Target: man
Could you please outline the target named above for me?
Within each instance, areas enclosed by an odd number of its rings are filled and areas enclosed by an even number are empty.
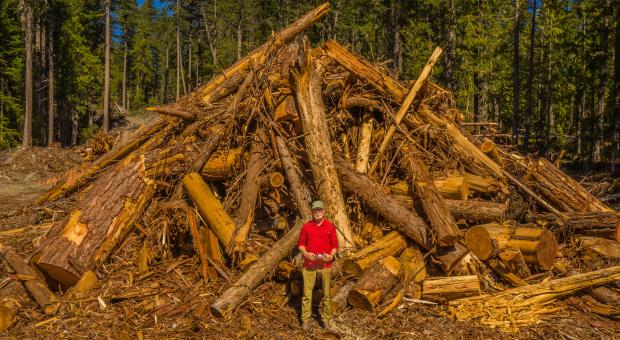
[[[302,301],[302,328],[305,330],[309,329],[309,323],[311,315],[312,301],[312,293],[317,274],[320,273],[323,285],[323,293],[321,317],[325,329],[331,330],[331,326],[330,321],[332,312],[331,309],[331,270],[333,260],[338,248],[338,243],[335,226],[325,218],[325,208],[322,201],[318,200],[312,203],[312,207],[313,219],[305,224],[302,228],[298,243],[298,248],[304,258],[304,263],[302,271],[304,291]]]

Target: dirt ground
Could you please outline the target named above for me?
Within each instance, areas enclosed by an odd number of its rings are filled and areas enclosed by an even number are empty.
[[[18,310],[16,323],[1,336],[11,338],[48,338],[133,339],[142,336],[146,339],[163,338],[266,338],[281,339],[332,338],[355,339],[489,339],[619,339],[620,322],[585,313],[578,305],[561,302],[563,312],[548,316],[538,324],[524,328],[513,334],[476,323],[455,321],[448,317],[441,306],[428,306],[411,303],[403,303],[384,318],[378,318],[369,312],[349,310],[334,318],[335,332],[324,332],[316,320],[309,334],[301,330],[298,319],[300,301],[288,300],[284,283],[270,281],[260,286],[242,306],[227,321],[210,315],[208,305],[230,285],[222,278],[204,285],[197,270],[199,266],[197,257],[184,255],[156,260],[149,275],[138,276],[136,256],[141,243],[139,234],[135,233],[129,237],[115,256],[101,271],[103,276],[96,288],[83,297],[66,299],[55,317],[43,315],[34,303],[22,303]],[[60,219],[71,205],[71,200],[61,200],[45,207],[37,207],[33,199],[48,188],[60,173],[82,162],[78,150],[35,148],[30,150],[0,151],[0,231],[31,226]],[[10,246],[26,258],[31,257],[46,229],[31,228],[14,235],[0,234],[0,242]],[[14,283],[6,264],[0,264],[0,285],[5,288]],[[20,285],[14,285],[13,297],[26,295]]]

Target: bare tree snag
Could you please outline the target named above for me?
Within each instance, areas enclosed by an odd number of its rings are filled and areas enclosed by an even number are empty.
[[[391,141],[393,136],[396,131],[397,127],[405,116],[411,106],[428,78],[432,69],[441,56],[442,50],[440,47],[436,47],[433,53],[426,64],[402,103],[395,117],[395,122],[390,125],[379,147],[378,152],[368,172],[371,177],[378,165],[383,153]]]
[[[421,202],[431,227],[434,232],[435,243],[439,246],[447,246],[452,245],[460,239],[461,235],[455,221],[444,202],[434,184],[430,174],[425,164],[418,158],[419,152],[413,144],[407,144],[403,151],[403,157],[406,169],[409,175],[412,185],[415,189],[417,196]]]
[[[267,140],[261,126],[255,131],[250,153],[250,158],[247,167],[245,178],[241,192],[241,200],[238,208],[235,214],[235,231],[232,242],[234,243],[225,246],[232,248],[230,252],[236,255],[239,259],[242,258],[245,251],[245,244],[252,224],[254,219],[254,212],[257,200],[259,196],[259,184],[260,175],[265,163],[265,144]]]
[[[65,219],[55,224],[46,237],[40,248],[40,253],[36,262],[37,266],[53,279],[65,287],[73,286],[86,270],[98,268],[109,258],[132,229],[135,219],[140,216],[154,194],[154,190],[145,177],[144,156],[136,155],[126,159],[100,176],[93,184],[93,188],[73,208]]]
[[[292,157],[284,139],[280,136],[276,136],[275,141],[278,152],[280,156],[280,160],[284,169],[289,186],[297,206],[298,212],[303,221],[309,221],[312,217],[312,213],[310,209],[311,201],[311,194],[306,184],[303,182],[301,173],[295,161]]]
[[[327,215],[331,216],[338,232],[339,249],[347,251],[354,248],[353,234],[351,229],[343,196],[335,169],[326,115],[322,98],[320,76],[323,71],[323,66],[315,60],[313,61],[309,50],[309,44],[307,39],[301,55],[302,59],[299,72],[295,73],[295,90],[298,108],[304,131],[304,140],[309,159],[314,181],[319,197],[326,202]]]
[[[398,255],[406,246],[406,240],[398,231],[393,231],[374,243],[353,254],[352,256],[344,260],[343,267],[344,272],[351,275],[359,275],[371,265],[385,257]]]
[[[526,262],[530,264],[537,265],[546,270],[550,270],[552,268],[556,258],[557,242],[554,235],[550,232],[543,229],[527,228],[516,228],[513,233],[510,240],[506,244],[507,248],[518,249],[521,251]]]
[[[225,247],[229,245],[233,239],[233,235],[235,226],[234,222],[224,209],[220,201],[214,194],[211,188],[204,181],[198,173],[190,173],[183,178],[183,184],[188,193],[198,210],[202,218],[206,221],[208,225],[220,241]]]
[[[389,256],[376,263],[365,271],[350,291],[347,300],[352,307],[369,311],[374,311],[375,308],[397,283],[401,274],[401,264],[396,258]]]
[[[358,144],[356,160],[356,170],[361,173],[367,173],[368,167],[371,144],[372,140],[373,124],[372,116],[368,113],[364,113],[359,131]]]
[[[444,277],[437,277],[424,280],[422,290],[422,298],[426,300],[437,301],[443,302],[473,296],[478,296],[481,294],[480,281],[477,275],[470,275],[466,276]]]
[[[505,249],[512,232],[510,226],[502,224],[492,223],[479,225],[469,228],[465,234],[464,243],[470,251],[471,251],[481,260],[486,261],[495,256]]]
[[[54,293],[50,291],[46,284],[40,280],[38,275],[24,260],[21,256],[17,254],[14,250],[7,246],[0,244],[0,258],[4,258],[17,274],[27,277],[29,278],[24,281],[24,286],[43,310],[45,314],[51,315],[55,314],[59,306],[58,300]]]
[[[266,55],[269,49],[275,49],[280,46],[285,45],[327,14],[331,5],[327,2],[310,11],[293,23],[275,35],[267,42],[253,51],[250,55],[240,60],[226,70],[220,75],[214,78],[208,83],[196,92],[202,95],[202,100],[208,105],[212,100],[212,92],[227,79],[237,73],[246,71],[251,67],[259,69],[261,64],[267,60]]]
[[[266,278],[270,275],[278,264],[293,248],[296,245],[303,223],[298,220],[294,228],[289,231],[279,240],[246,272],[211,305],[211,310],[214,315],[220,317],[227,317],[236,307],[240,305],[247,296]]]
[[[541,158],[529,165],[527,177],[531,177],[535,181],[531,181],[533,188],[550,201],[554,203],[560,210],[568,212],[614,212],[610,208],[591,194],[578,182],[571,178],[560,170],[554,165],[545,159]]]

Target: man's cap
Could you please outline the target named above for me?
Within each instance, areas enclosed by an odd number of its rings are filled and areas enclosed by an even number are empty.
[[[317,201],[313,201],[312,204],[311,209],[313,210],[320,209],[324,209],[324,203],[320,200],[315,200]]]

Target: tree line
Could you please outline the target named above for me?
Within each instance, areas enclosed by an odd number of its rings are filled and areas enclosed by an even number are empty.
[[[415,79],[435,46],[445,48],[443,58],[434,71],[434,80],[454,93],[457,105],[465,113],[467,122],[499,122],[499,134],[525,151],[548,155],[562,151],[574,160],[590,163],[611,162],[620,155],[620,57],[620,0],[333,0],[331,12],[307,33],[314,42],[334,39],[372,60],[385,62],[391,73],[400,79]],[[262,43],[270,36],[322,1],[251,0],[0,0],[0,147],[16,143],[42,145],[58,142],[64,145],[75,145],[102,127],[107,131],[110,113],[120,110],[138,110],[146,106],[172,102],[191,91]]]

